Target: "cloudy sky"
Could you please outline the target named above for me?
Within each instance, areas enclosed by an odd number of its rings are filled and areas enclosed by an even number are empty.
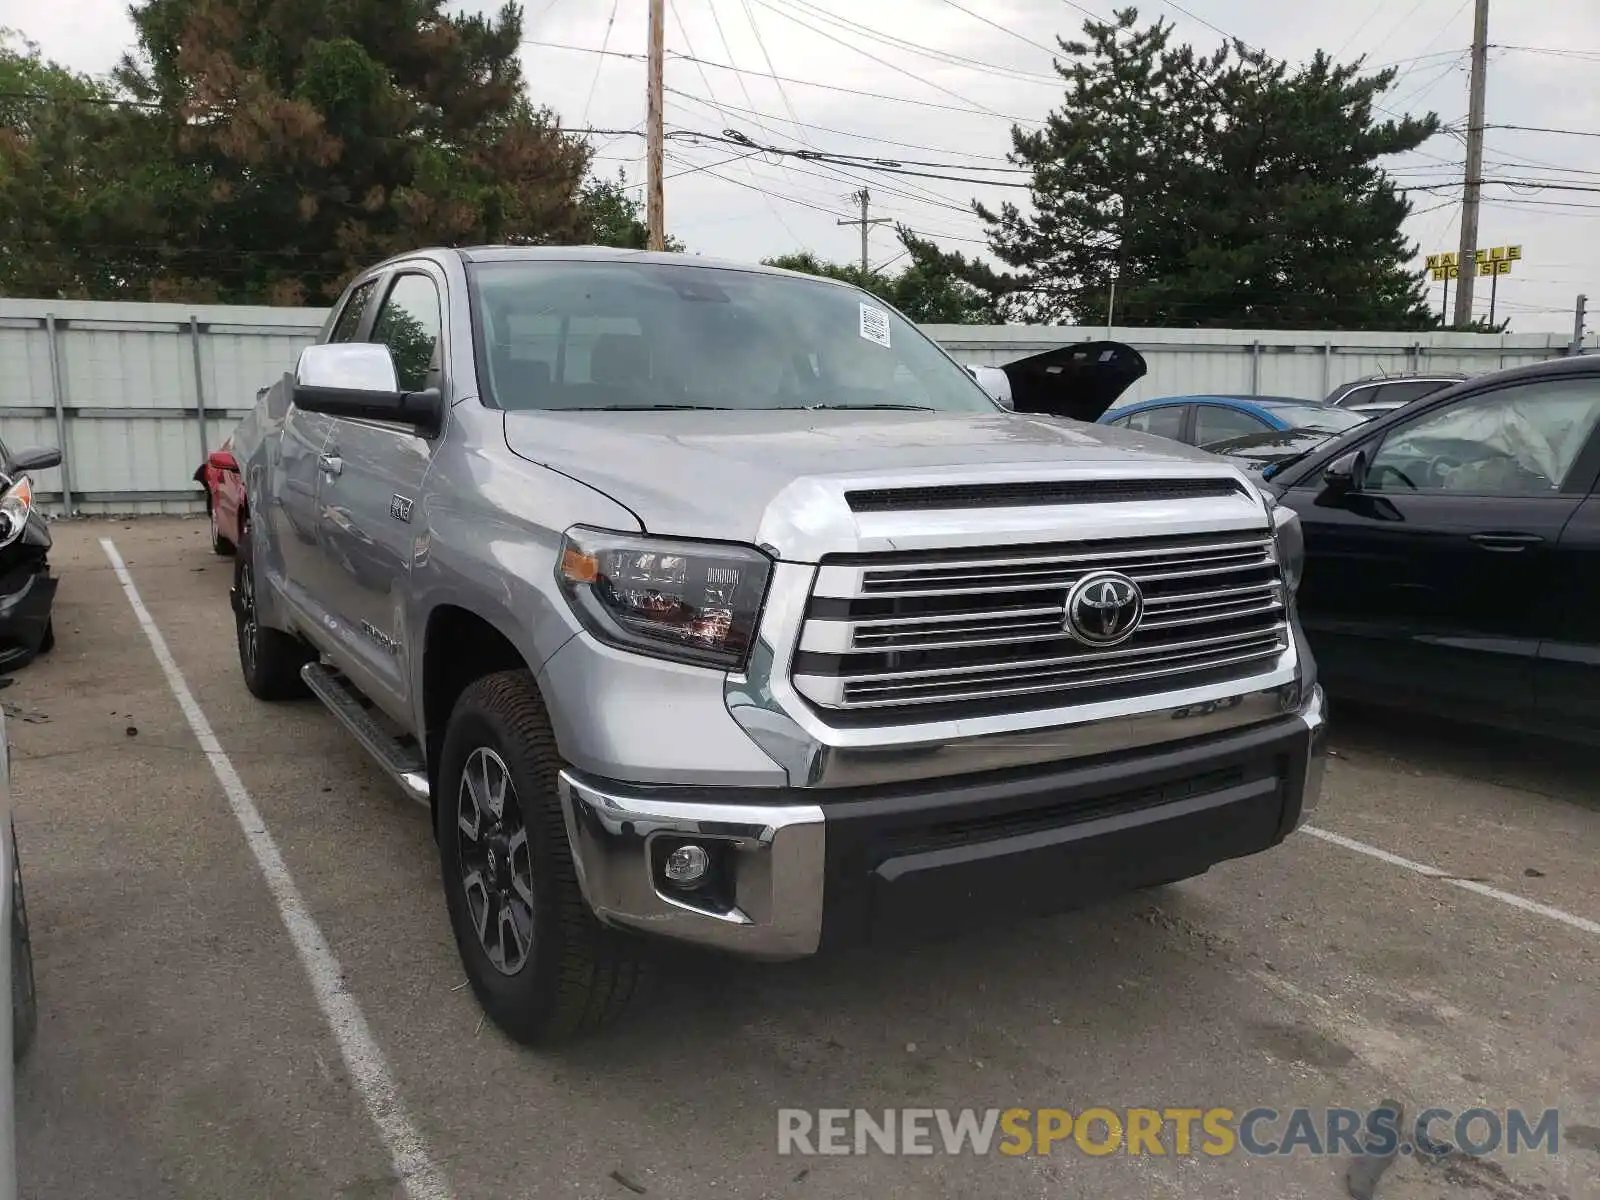
[[[953,248],[981,252],[984,228],[966,204],[1026,196],[1000,187],[849,171],[758,154],[732,161],[738,150],[682,136],[734,129],[760,142],[856,155],[958,163],[967,177],[1003,180],[1011,124],[1038,122],[1061,96],[1047,47],[1077,32],[1086,14],[1106,17],[1119,0],[882,0],[866,5],[839,0],[667,0],[667,227],[695,252],[748,260],[802,248],[842,261],[859,257],[859,233],[835,222],[855,215],[850,194],[866,184],[873,214],[899,220]],[[1491,13],[1485,178],[1514,182],[1486,187],[1478,245],[1521,244],[1523,258],[1499,285],[1499,311],[1519,331],[1571,330],[1573,299],[1580,290],[1592,296],[1590,330],[1600,323],[1600,61],[1600,5],[1593,0],[1543,0],[1538,4],[1497,4]],[[1226,34],[1293,61],[1320,49],[1376,67],[1396,62],[1402,73],[1383,103],[1396,112],[1434,112],[1464,129],[1472,0],[1351,0],[1341,5],[1291,4],[1272,0],[1141,0],[1140,11],[1173,21],[1183,38],[1209,50]],[[642,131],[645,105],[646,0],[526,0],[524,63],[533,97],[557,110],[566,125],[621,131]],[[92,73],[108,69],[132,38],[125,0],[54,0],[47,6],[0,0],[0,25],[20,28],[56,60]],[[1438,187],[1416,195],[1410,230],[1420,254],[1457,248],[1460,189],[1463,141],[1447,132],[1391,166],[1406,183]],[[599,172],[643,179],[643,137],[621,133],[597,137]],[[872,232],[871,263],[886,266],[899,251],[891,230]],[[1477,310],[1487,316],[1489,280],[1478,280]],[[469,0],[458,7],[493,8],[496,3]]]

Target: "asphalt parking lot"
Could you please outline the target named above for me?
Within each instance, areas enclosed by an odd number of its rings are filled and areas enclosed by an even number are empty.
[[[1327,787],[1313,827],[1445,872],[1440,879],[1302,830],[1279,849],[1171,888],[954,941],[773,967],[682,957],[654,1002],[610,1035],[549,1055],[520,1050],[480,1019],[450,937],[425,811],[403,798],[313,700],[272,707],[251,699],[239,678],[227,595],[232,563],[211,555],[201,520],[149,519],[57,525],[57,648],[3,688],[42,1007],[40,1041],[18,1079],[21,1182],[29,1200],[93,1197],[958,1197],[1341,1197],[1344,1160],[1309,1156],[1088,1156],[1063,1146],[1050,1156],[779,1156],[779,1108],[1370,1107],[1391,1096],[1419,1108],[1562,1110],[1559,1153],[1399,1159],[1381,1184],[1382,1197],[1508,1199],[1600,1196],[1600,760],[1593,752],[1337,709]],[[332,983],[355,1004],[386,1092],[346,1066],[350,1032],[331,1026],[240,823],[98,539],[112,538],[150,615],[343,975]],[[401,1124],[424,1171],[399,1178],[392,1149]]]

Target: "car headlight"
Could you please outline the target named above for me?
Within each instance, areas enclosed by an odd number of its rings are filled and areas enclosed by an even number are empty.
[[[16,541],[24,533],[31,510],[33,500],[31,482],[25,475],[16,479],[0,498],[0,549]]]
[[[628,534],[579,526],[565,532],[556,570],[559,584],[585,628],[599,640],[614,647],[681,662],[737,670],[744,665],[754,637],[771,569],[771,559],[752,547],[726,543],[684,541]]]
[[[1303,531],[1297,512],[1287,505],[1275,500],[1268,506],[1286,589],[1290,597],[1296,593],[1303,574],[1305,555],[1305,547]]]

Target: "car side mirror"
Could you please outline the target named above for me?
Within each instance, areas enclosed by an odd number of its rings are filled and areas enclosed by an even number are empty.
[[[17,474],[45,470],[59,466],[63,458],[61,451],[53,447],[34,447],[20,450],[13,457],[14,469]]]
[[[316,344],[303,350],[295,370],[292,394],[293,404],[304,410],[337,417],[399,423],[426,434],[433,434],[441,427],[444,408],[442,393],[436,388],[412,392],[400,391],[394,360],[388,347],[377,343]]]
[[[239,468],[236,460],[230,451],[223,450],[212,451],[208,456],[208,465],[218,470],[238,472]]]
[[[1367,452],[1362,449],[1349,452],[1335,459],[1326,466],[1323,472],[1323,496],[1334,501],[1361,488],[1367,468]]]

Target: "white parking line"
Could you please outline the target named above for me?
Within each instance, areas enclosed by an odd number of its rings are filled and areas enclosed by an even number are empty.
[[[443,1172],[432,1157],[421,1134],[404,1110],[395,1078],[371,1032],[359,1004],[344,983],[340,964],[305,904],[259,812],[193,696],[138,591],[112,539],[99,541],[151,646],[171,690],[210,763],[279,910],[284,925],[301,960],[319,1006],[332,1031],[352,1081],[382,1139],[407,1196],[417,1200],[448,1200],[451,1193]]]
[[[1459,878],[1443,870],[1419,863],[1336,833],[1306,825],[1301,827],[1302,832],[1336,845],[1364,854],[1384,862],[1498,901],[1512,907],[1562,923],[1589,934],[1600,936],[1600,923],[1472,880]]]

